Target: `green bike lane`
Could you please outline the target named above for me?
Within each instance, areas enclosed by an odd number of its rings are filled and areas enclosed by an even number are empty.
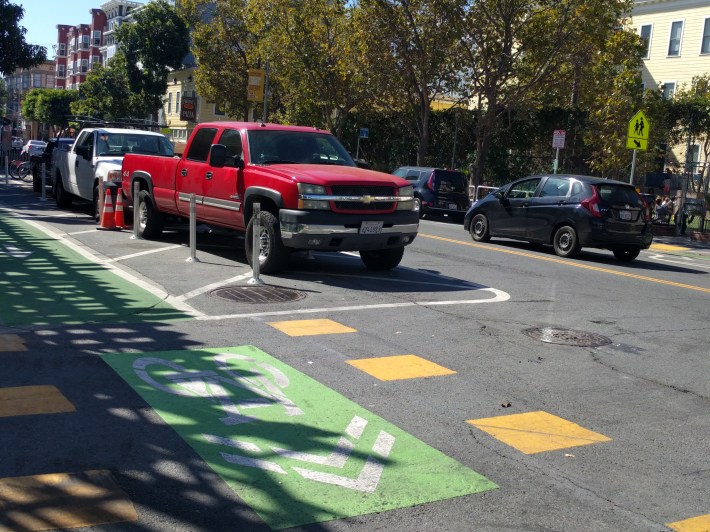
[[[478,493],[498,487],[493,482],[334,391],[251,345],[222,348],[102,354],[102,358],[210,467],[272,530],[377,512]],[[0,211],[0,280],[2,337],[25,331],[94,324],[159,323],[189,321],[192,317],[150,291],[128,282],[117,272],[90,260],[75,248],[41,230],[39,226]],[[112,473],[105,471],[46,471],[32,477],[0,478],[0,525],[36,530],[47,529],[46,521],[37,517],[51,507],[55,526],[95,526],[104,523],[140,519],[140,512],[127,510],[129,498],[108,512],[86,512],[87,499],[65,492],[57,499],[42,493],[47,486],[56,496],[57,482],[94,484],[97,490],[106,490]],[[21,416],[69,415],[84,405],[69,402],[60,386],[26,385],[0,387],[0,420]],[[5,342],[11,349],[23,350],[22,343]],[[97,494],[89,490],[89,499]]]

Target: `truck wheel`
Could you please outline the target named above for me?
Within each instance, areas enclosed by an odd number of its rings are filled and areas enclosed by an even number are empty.
[[[276,273],[286,268],[288,260],[288,253],[281,240],[280,227],[277,219],[271,212],[265,211],[260,211],[259,218],[260,222],[259,247],[259,264],[260,272],[266,274]],[[253,233],[254,217],[252,217],[248,223],[245,238],[245,250],[248,263],[253,267]]]
[[[92,201],[94,216],[94,218],[97,223],[100,222],[101,214],[100,210],[99,195],[99,188],[97,184],[93,190],[93,196]]]
[[[138,231],[141,237],[150,240],[158,237],[162,233],[164,222],[162,214],[155,209],[153,202],[148,191],[142,190],[139,195],[139,224]]]
[[[56,205],[61,208],[67,208],[71,206],[72,202],[72,196],[64,190],[62,179],[59,174],[56,179],[55,190],[55,197]]]
[[[404,253],[404,247],[398,247],[396,248],[392,248],[377,250],[364,250],[360,251],[360,255],[361,259],[367,268],[373,270],[379,270],[379,271],[392,269],[399,265]]]

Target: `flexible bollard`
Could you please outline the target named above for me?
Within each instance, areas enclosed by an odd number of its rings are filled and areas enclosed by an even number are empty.
[[[40,169],[41,173],[41,194],[40,201],[45,202],[47,201],[46,192],[46,177],[45,173],[46,171],[46,167],[44,162],[42,162],[41,165]]]
[[[132,235],[129,239],[143,239],[139,232],[140,213],[139,208],[140,204],[139,203],[140,185],[138,181],[133,182],[133,231]]]
[[[190,257],[185,261],[190,263],[195,262],[201,262],[196,256],[196,198],[194,193],[191,193],[190,196],[189,214],[190,216],[189,222],[190,244]]]
[[[255,203],[253,207],[253,216],[254,224],[253,222],[252,249],[252,278],[246,283],[250,285],[263,285],[264,283],[260,278],[260,265],[259,261],[260,249],[260,234],[261,230],[260,219],[260,203]]]

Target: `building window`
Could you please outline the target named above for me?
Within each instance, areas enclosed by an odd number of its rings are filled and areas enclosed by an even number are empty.
[[[46,85],[44,86],[51,88],[55,86],[55,77],[52,75],[46,75]]]
[[[710,54],[710,17],[704,20],[704,26],[703,33],[701,41],[701,54]]]
[[[225,112],[223,108],[222,108],[220,104],[215,103],[214,106],[214,115],[217,116],[225,116]]]
[[[662,91],[663,99],[671,99],[673,96],[675,89],[675,82],[666,82],[662,84]]]
[[[58,55],[61,56],[65,56],[66,54],[66,43],[59,43],[59,51]]]
[[[42,74],[38,73],[34,74],[32,74],[32,86],[33,88],[42,87]]]
[[[169,93],[168,95],[168,99],[167,114],[172,114],[172,93]]]
[[[650,56],[651,37],[652,31],[652,24],[642,25],[640,29],[640,35],[641,39],[644,43],[646,51],[644,55],[644,58],[648,59]]]
[[[101,36],[102,32],[98,30],[94,30],[96,31],[93,31],[93,45],[98,47],[101,43]]]
[[[175,104],[176,112],[179,112],[180,106],[180,91],[177,91],[176,94]]]
[[[82,59],[81,62],[81,71],[82,73],[86,73],[88,70],[88,59]]]
[[[670,37],[669,39],[668,56],[679,56],[681,48],[681,41],[683,29],[683,21],[674,21],[671,25]]]
[[[82,35],[81,38],[81,46],[83,49],[87,49],[89,48],[90,40],[90,36],[88,35]]]
[[[57,70],[58,68],[58,77],[62,78],[65,77],[65,66],[63,65],[58,65]]]

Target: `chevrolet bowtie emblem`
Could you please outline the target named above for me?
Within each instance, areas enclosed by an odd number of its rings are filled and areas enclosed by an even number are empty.
[[[362,202],[367,204],[371,203],[375,201],[375,198],[371,196],[367,195],[362,197]]]

